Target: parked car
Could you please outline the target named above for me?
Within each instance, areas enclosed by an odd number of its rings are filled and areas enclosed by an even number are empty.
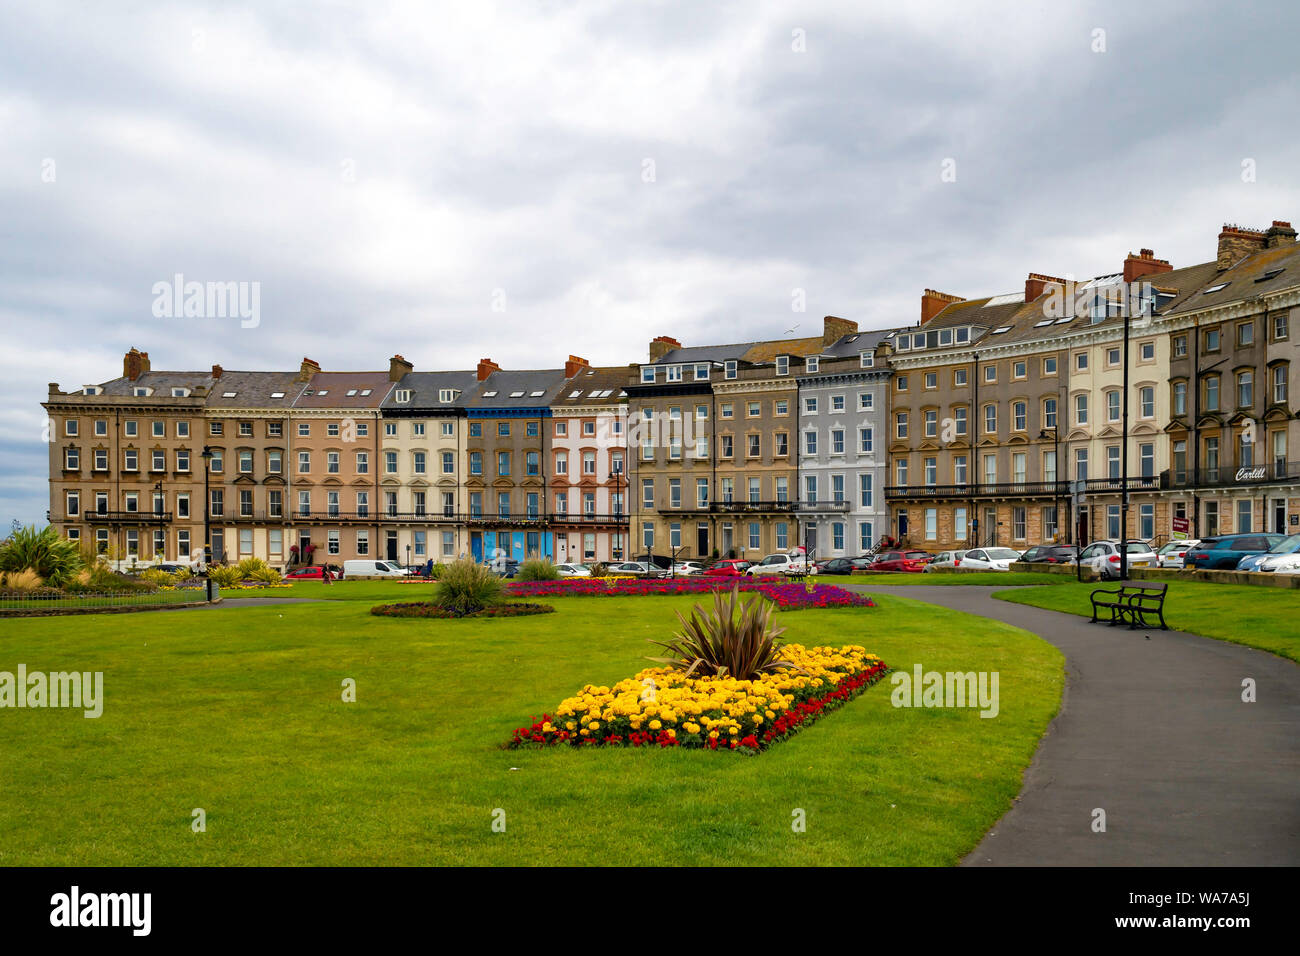
[[[308,580],[322,580],[325,574],[329,574],[331,580],[337,580],[339,576],[336,572],[329,571],[322,566],[303,566],[289,571],[283,577],[285,581]]]
[[[350,559],[343,562],[342,578],[403,578],[411,575],[412,571],[393,562],[369,559]]]
[[[151,565],[149,569],[160,570],[170,574],[176,574],[182,571],[197,576],[198,572],[195,568],[188,564],[172,563],[162,563]]]
[[[760,562],[749,567],[744,573],[748,576],[762,576],[779,574],[790,575],[803,575],[817,572],[815,565],[810,566],[805,555],[800,554],[794,555],[778,553],[767,556]]]
[[[871,563],[861,558],[847,558],[839,557],[816,563],[816,569],[818,574],[846,575],[865,568]]]
[[[1120,575],[1121,565],[1120,541],[1097,541],[1085,547],[1079,557],[1079,564],[1095,571],[1103,578],[1116,578]],[[1125,543],[1128,568],[1155,567],[1158,559],[1146,541],[1130,540]]]
[[[968,552],[964,550],[942,551],[923,567],[925,572],[931,572],[943,568],[953,568],[960,567],[963,558]]]
[[[1020,562],[1027,563],[1073,564],[1077,555],[1076,547],[1067,545],[1039,545],[1028,549],[1021,555]]]
[[[1242,558],[1237,567],[1237,571],[1246,571],[1296,573],[1292,568],[1300,566],[1300,533],[1285,537],[1266,552]]]
[[[1184,568],[1185,559],[1188,552],[1199,544],[1199,539],[1180,539],[1171,541],[1162,546],[1157,553],[1158,557],[1158,567],[1165,568]]]
[[[704,574],[709,576],[738,577],[744,576],[747,569],[752,566],[751,562],[740,559],[721,559],[704,570]]]
[[[922,573],[932,557],[928,552],[917,550],[898,551],[883,551],[871,566],[872,571],[901,571]]]
[[[566,563],[555,565],[556,571],[563,577],[572,577],[591,576],[591,569],[585,565],[579,564]]]
[[[645,578],[661,578],[667,575],[663,569],[645,562],[634,561],[628,562],[615,563],[608,566],[610,573],[615,574],[632,575]]]
[[[1021,557],[1021,553],[1013,549],[1000,547],[988,547],[966,551],[961,561],[961,568],[966,569],[997,571],[1009,571],[1011,563],[1019,561]]]
[[[702,563],[694,561],[683,561],[675,563],[670,570],[671,576],[683,576],[702,575],[705,569]]]
[[[1186,552],[1185,569],[1213,570],[1235,570],[1242,559],[1248,556],[1266,552],[1283,539],[1284,535],[1263,533],[1236,533],[1209,537],[1201,540],[1196,547]]]

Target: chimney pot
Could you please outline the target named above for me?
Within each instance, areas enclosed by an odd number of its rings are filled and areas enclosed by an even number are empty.
[[[481,358],[477,367],[477,381],[484,381],[494,372],[500,370],[500,366],[495,363],[489,358]]]
[[[652,340],[649,346],[649,360],[651,364],[657,362],[670,352],[674,350],[682,347],[681,343],[673,337],[665,336],[659,336]]]
[[[213,364],[211,372],[211,377],[215,380],[219,380],[223,374],[223,370],[222,366],[218,364]]]
[[[1129,253],[1124,262],[1123,269],[1123,279],[1124,283],[1130,283],[1143,276],[1163,273],[1171,271],[1172,267],[1167,260],[1156,259],[1151,249],[1143,248],[1138,255]]]
[[[920,324],[923,325],[932,319],[950,304],[966,301],[963,297],[943,293],[930,289],[925,289],[921,301],[921,317]]]
[[[572,377],[582,370],[590,367],[588,361],[584,358],[570,354],[564,366],[564,376],[566,379]]]
[[[823,323],[822,349],[828,348],[845,335],[849,335],[858,332],[858,322],[834,316],[824,316]]]
[[[388,377],[390,382],[398,382],[407,374],[413,371],[414,365],[403,358],[400,354],[396,354],[390,358],[390,368]]]
[[[133,347],[124,355],[123,376],[132,382],[139,379],[141,375],[151,370],[148,352],[143,352]]]

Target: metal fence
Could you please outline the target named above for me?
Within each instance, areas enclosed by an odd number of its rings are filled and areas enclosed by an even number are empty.
[[[0,610],[40,611],[45,610],[69,610],[99,608],[137,607],[144,608],[207,601],[207,586],[198,586],[156,591],[122,591],[83,593],[57,593],[0,591]]]

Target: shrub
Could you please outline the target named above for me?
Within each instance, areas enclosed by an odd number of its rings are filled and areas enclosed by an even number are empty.
[[[253,569],[245,578],[256,582],[275,585],[281,583],[281,576],[279,571],[263,563],[262,567]]]
[[[219,587],[231,587],[239,584],[242,579],[239,568],[234,566],[213,565],[208,567],[208,577]]]
[[[607,564],[600,562],[594,562],[587,565],[590,571],[591,577],[607,577],[609,573]]]
[[[241,580],[255,580],[258,572],[270,570],[269,566],[263,559],[255,557],[251,557],[243,560],[238,563],[237,567]]]
[[[43,586],[43,579],[34,571],[26,567],[25,569],[16,570],[0,573],[0,590],[15,592],[32,592]]]
[[[447,566],[442,563],[435,563],[431,566],[430,579],[438,579],[444,574]]]
[[[144,582],[156,588],[167,586],[173,586],[177,583],[175,577],[169,572],[156,568],[149,568],[141,573],[139,576]]]
[[[54,586],[62,586],[74,578],[83,565],[83,561],[80,544],[61,537],[52,525],[42,529],[32,526],[17,528],[7,539],[0,543],[0,571],[7,572],[31,571]]]
[[[173,580],[172,584],[179,585],[186,583],[195,576],[194,571],[187,567],[182,567],[172,573]]]
[[[656,662],[691,675],[726,677],[742,680],[757,680],[765,673],[797,666],[779,657],[784,647],[775,640],[785,629],[775,625],[773,607],[756,595],[746,602],[741,600],[739,586],[727,593],[715,592],[712,612],[697,604],[689,620],[676,611],[683,630],[670,642],[651,642],[667,649],[673,656],[649,658]]]
[[[550,581],[559,579],[560,575],[553,562],[548,558],[529,558],[524,561],[516,573],[515,579],[522,581]]]
[[[434,588],[433,603],[458,615],[468,614],[501,602],[505,593],[501,580],[487,567],[479,564],[468,558],[462,558],[447,565]]]

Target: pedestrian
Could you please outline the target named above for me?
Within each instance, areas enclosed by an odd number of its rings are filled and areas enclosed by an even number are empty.
[[[332,573],[328,565],[322,565],[321,569],[322,575],[322,580],[324,584],[328,585],[332,583]]]

